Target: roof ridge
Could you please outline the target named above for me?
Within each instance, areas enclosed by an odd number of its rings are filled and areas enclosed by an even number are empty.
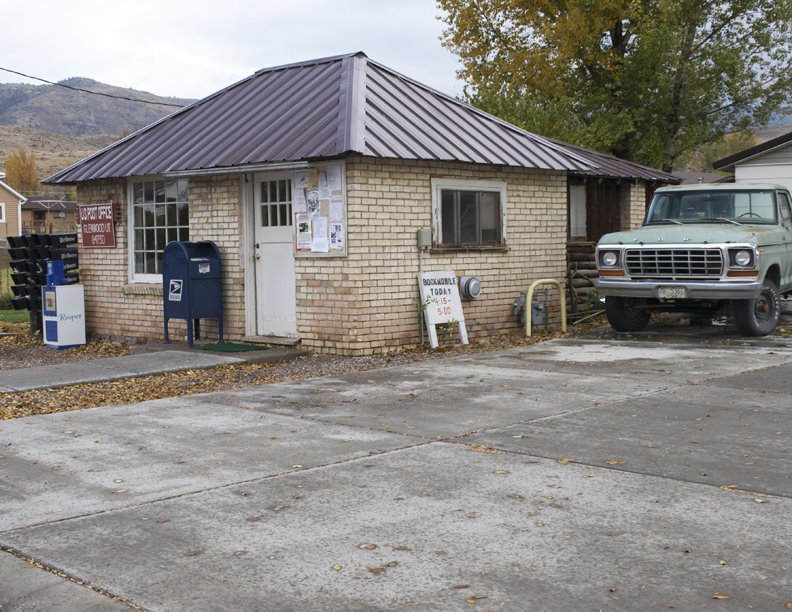
[[[289,69],[312,66],[326,63],[330,63],[355,57],[367,58],[366,54],[362,51],[344,54],[299,62],[284,64],[272,67],[268,67],[257,70],[254,75],[264,74]]]

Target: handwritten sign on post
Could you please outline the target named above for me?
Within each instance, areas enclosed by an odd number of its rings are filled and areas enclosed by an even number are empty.
[[[468,344],[468,339],[459,291],[456,276],[453,271],[423,272],[418,276],[419,288],[425,321],[432,349],[439,347],[436,325],[444,325],[448,328],[458,327],[461,344]]]
[[[116,246],[115,235],[115,224],[113,203],[103,203],[101,204],[82,204],[78,205],[83,248],[108,248]]]

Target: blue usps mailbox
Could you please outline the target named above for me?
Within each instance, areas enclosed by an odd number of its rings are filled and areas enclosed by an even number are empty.
[[[200,318],[217,318],[219,323],[219,340],[223,341],[222,270],[221,256],[218,248],[214,242],[210,241],[189,242],[185,241],[172,241],[165,247],[163,258],[164,342],[169,343],[168,323],[170,318],[184,319],[187,323],[187,344],[192,345],[195,338],[200,338]]]

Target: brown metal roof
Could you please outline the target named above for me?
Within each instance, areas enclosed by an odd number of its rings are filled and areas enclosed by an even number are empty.
[[[27,199],[22,206],[23,210],[63,211],[72,212],[76,211],[77,207],[76,202],[60,199],[56,199],[46,196],[34,196]]]
[[[571,174],[607,178],[638,179],[653,182],[671,183],[675,184],[681,182],[681,178],[673,174],[604,154],[573,145],[554,141],[568,150],[575,153],[590,163],[593,167],[582,172],[571,172]]]
[[[669,180],[670,175],[534,135],[425,86],[368,59],[363,52],[266,69],[174,113],[48,178],[46,183],[74,183],[93,179],[249,168],[269,164],[314,160],[353,153],[384,158],[456,161],[567,171],[576,174]]]

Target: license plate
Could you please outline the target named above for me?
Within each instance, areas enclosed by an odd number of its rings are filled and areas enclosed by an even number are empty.
[[[685,299],[687,296],[687,292],[685,287],[679,287],[669,286],[667,287],[658,287],[658,297],[661,299]]]

